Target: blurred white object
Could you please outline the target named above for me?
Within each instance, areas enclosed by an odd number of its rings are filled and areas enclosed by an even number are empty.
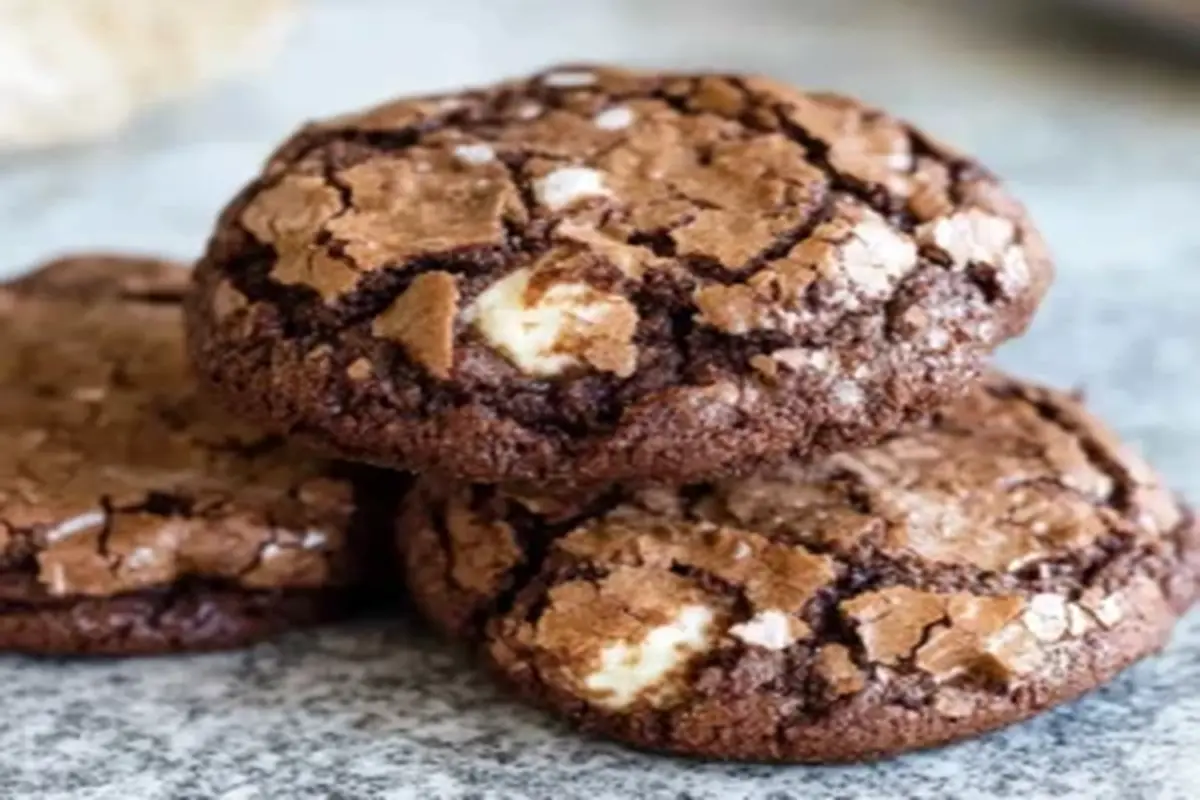
[[[0,150],[50,145],[103,135],[120,127],[142,106],[177,95],[251,66],[276,49],[287,26],[294,0],[0,0]]]

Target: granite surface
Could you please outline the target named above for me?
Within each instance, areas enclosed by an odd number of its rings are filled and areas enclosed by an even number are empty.
[[[634,63],[755,69],[806,84],[844,89],[897,109],[983,157],[1031,203],[1060,258],[1060,280],[1032,335],[1003,352],[1004,363],[1033,377],[1087,388],[1095,408],[1142,448],[1181,490],[1200,500],[1200,223],[1200,56],[1048,11],[1049,2],[983,4],[962,0],[774,0],[571,0],[439,0],[432,3],[329,0],[316,4],[282,61],[256,81],[157,113],[116,142],[0,163],[0,274],[16,271],[49,254],[79,247],[120,247],[187,257],[197,252],[220,204],[295,121],[401,92],[479,81],[561,59],[615,59]],[[457,654],[403,619],[303,635],[231,655],[85,664],[0,658],[0,797],[77,798],[781,798],[1182,798],[1200,795],[1200,617],[1192,615],[1168,651],[1082,701],[1023,726],[945,750],[852,769],[733,767],[652,757],[574,735],[507,700]]]

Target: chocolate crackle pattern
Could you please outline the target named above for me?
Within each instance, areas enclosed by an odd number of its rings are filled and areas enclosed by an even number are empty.
[[[729,473],[790,454],[801,459],[873,441],[967,391],[993,347],[1024,330],[1053,273],[1043,242],[1021,208],[982,167],[894,118],[844,97],[801,92],[759,77],[676,75],[576,67],[454,95],[398,101],[369,111],[307,126],[281,147],[223,214],[200,266],[188,313],[191,348],[200,373],[229,404],[259,421],[349,457],[405,468],[432,469],[476,481],[539,480],[691,479]]]
[[[410,585],[421,609],[440,629],[470,642],[517,691],[587,729],[644,747],[724,759],[830,761],[870,758],[950,741],[1013,722],[1093,688],[1164,644],[1176,619],[1195,599],[1200,561],[1200,529],[1152,471],[1068,396],[991,375],[971,395],[935,415],[928,426],[814,463],[684,488],[613,489],[553,495],[424,479],[407,504],[399,529]]]
[[[361,576],[370,536],[382,530],[394,504],[377,496],[367,501],[355,487],[371,473],[322,461],[226,416],[198,393],[186,365],[181,308],[189,273],[178,264],[122,257],[79,257],[56,262],[0,290],[0,607],[0,648],[35,653],[123,654],[223,647],[249,642],[286,627],[331,617],[344,609],[350,588]]]

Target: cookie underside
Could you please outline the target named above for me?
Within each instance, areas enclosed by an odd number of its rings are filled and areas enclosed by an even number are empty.
[[[130,656],[231,649],[259,642],[281,632],[338,618],[350,604],[346,593],[313,591],[251,591],[231,586],[201,582],[184,582],[170,587],[105,597],[50,597],[32,582],[30,575],[14,574],[0,577],[4,597],[0,598],[0,650],[39,656]]]

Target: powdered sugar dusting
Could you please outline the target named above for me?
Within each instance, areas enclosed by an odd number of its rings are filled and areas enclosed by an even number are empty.
[[[1018,230],[1011,220],[976,209],[971,209],[923,226],[918,231],[918,238],[925,244],[935,246],[949,255],[956,269],[965,269],[972,264],[985,264],[995,269],[1000,288],[1011,295],[1030,282],[1030,269],[1024,250],[1017,242]]]
[[[865,397],[862,388],[855,382],[848,380],[842,380],[837,383],[833,390],[833,397],[836,402],[845,407],[860,407],[865,401]]]
[[[1015,227],[1012,221],[974,209],[922,226],[920,234],[925,241],[938,247],[951,256],[956,266],[965,267],[971,262],[998,263],[1015,239]]]
[[[855,227],[852,237],[841,247],[839,266],[841,275],[854,290],[868,297],[876,299],[886,297],[896,283],[917,266],[918,257],[916,245],[905,236],[891,229],[882,219],[872,216],[865,219]]]
[[[1031,282],[1031,271],[1023,248],[1016,246],[1009,248],[1002,258],[998,272],[998,280],[1002,289],[1011,296],[1018,292]]]
[[[1067,599],[1060,595],[1048,593],[1033,596],[1029,601],[1027,609],[1022,619],[1023,623],[1035,637],[1044,642],[1050,643],[1058,641],[1069,632],[1069,616]]]
[[[796,371],[809,370],[824,373],[830,373],[836,370],[828,351],[804,348],[786,348],[771,353],[771,357],[779,363]]]

